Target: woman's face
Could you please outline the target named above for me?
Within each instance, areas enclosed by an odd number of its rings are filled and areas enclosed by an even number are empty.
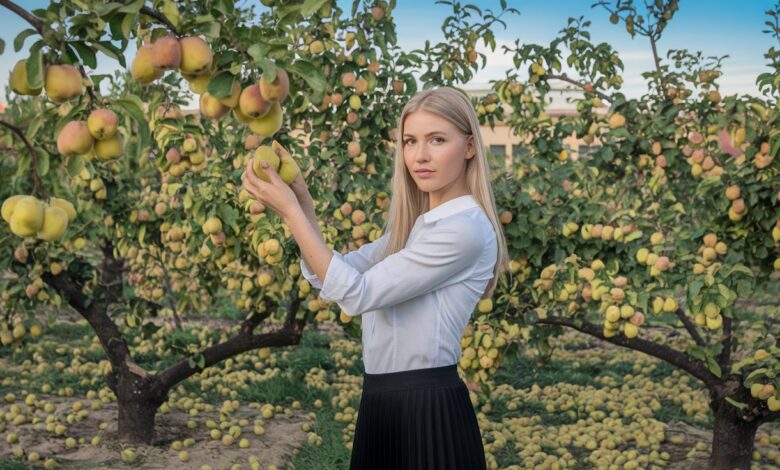
[[[451,198],[464,194],[466,190],[465,169],[467,160],[473,157],[473,137],[461,134],[456,127],[447,120],[435,114],[420,110],[408,114],[405,119],[403,132],[403,154],[406,167],[420,190],[429,193],[432,207]],[[421,169],[433,170],[430,174],[418,173]]]

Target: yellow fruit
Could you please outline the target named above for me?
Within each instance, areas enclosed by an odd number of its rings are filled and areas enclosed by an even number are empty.
[[[269,110],[266,114],[259,118],[252,119],[248,124],[249,128],[262,139],[264,139],[273,135],[281,128],[283,121],[283,112],[279,102],[273,102]]]
[[[487,299],[482,299],[478,302],[477,307],[478,311],[481,313],[488,313],[492,311],[493,309],[493,303],[491,298],[485,298]]]
[[[767,399],[767,405],[770,411],[774,412],[779,411],[780,411],[780,399],[777,398],[773,396],[772,396]]]
[[[195,36],[190,36],[179,39],[181,50],[181,58],[180,69],[183,74],[198,75],[204,73],[211,67],[213,59],[213,54],[208,44],[202,38]]]
[[[218,99],[223,105],[228,107],[232,109],[238,106],[240,97],[242,91],[238,80],[234,80],[232,85],[231,92],[228,96],[220,98]]]
[[[240,95],[238,104],[240,111],[243,115],[253,119],[259,118],[265,115],[271,108],[272,102],[265,99],[260,92],[260,88],[256,83],[245,88]]]
[[[182,49],[178,39],[172,35],[168,35],[158,38],[151,47],[151,64],[157,69],[164,70],[175,69],[180,67],[182,59]]]
[[[257,148],[255,152],[255,156],[253,160],[253,170],[258,177],[264,181],[270,182],[270,178],[266,174],[260,164],[262,160],[267,163],[273,169],[278,172],[281,161],[280,157],[276,153],[274,149],[270,146],[265,145]]]
[[[10,221],[10,227],[12,232],[18,236],[22,237],[31,236],[37,233],[43,225],[44,213],[44,204],[33,196],[25,196],[16,202]]]
[[[26,59],[22,59],[16,63],[10,74],[9,85],[14,92],[15,93],[21,95],[36,96],[40,94],[41,88],[34,89],[29,87],[27,83]]]
[[[706,314],[705,316],[706,325],[709,329],[714,330],[720,328],[722,325],[722,316],[720,315],[715,316],[717,317],[706,317]]]
[[[208,84],[211,78],[211,73],[205,72],[199,75],[193,75],[181,73],[183,77],[188,81],[190,90],[196,94],[201,94],[205,92]]]
[[[67,228],[68,222],[68,216],[65,210],[59,207],[53,206],[45,207],[44,214],[43,224],[41,228],[37,233],[37,237],[46,241],[53,241],[61,238]]]
[[[86,121],[78,121],[74,120],[67,123],[63,127],[57,137],[57,148],[59,153],[64,156],[82,155],[88,152],[93,147],[94,139],[90,132]]]
[[[118,119],[116,115],[113,111],[106,109],[98,109],[91,112],[87,120],[87,124],[89,131],[94,138],[98,140],[101,140],[112,137],[116,132],[118,124]]]
[[[1,211],[3,220],[9,223],[16,203],[22,198],[27,196],[23,195],[15,195],[9,197],[3,202]]]
[[[199,105],[200,103],[200,111],[203,116],[212,119],[218,119],[224,116],[230,111],[230,107],[223,104],[220,99],[216,98],[207,91],[201,95]]]
[[[135,57],[131,65],[131,73],[132,79],[142,84],[148,84],[164,75],[164,71],[155,68],[152,63],[152,45],[144,45],[138,49]]]
[[[665,299],[663,306],[663,311],[668,312],[674,312],[678,309],[678,304],[675,298],[671,297],[669,297]]]
[[[44,82],[45,93],[49,99],[56,101],[65,101],[78,96],[82,94],[83,89],[82,82],[82,77],[78,69],[72,65],[65,64],[59,65],[52,65],[46,68]]]
[[[621,317],[620,308],[615,305],[610,305],[606,311],[605,317],[607,321],[613,322],[617,322]]]
[[[631,323],[625,323],[624,326],[624,333],[627,338],[634,338],[638,335],[639,327]]]
[[[285,148],[274,139],[271,146],[276,151],[278,151],[280,158],[280,163],[278,171],[280,178],[288,185],[292,183],[300,171],[297,164]]]
[[[218,233],[222,231],[222,223],[220,219],[216,217],[211,217],[203,224],[202,228],[205,234],[209,235]]]
[[[356,110],[354,111],[360,110],[361,106],[361,100],[360,96],[356,95],[351,95],[349,98],[348,103],[351,109]]]
[[[615,113],[610,116],[609,121],[609,127],[612,129],[618,128],[624,126],[626,121],[624,116],[618,113]]]
[[[289,91],[289,78],[287,72],[281,68],[276,68],[276,78],[271,82],[267,82],[262,75],[258,84],[261,95],[267,101],[275,101],[279,103],[284,102],[288,95]]]
[[[116,134],[113,136],[103,140],[96,141],[94,145],[94,151],[95,157],[102,161],[112,160],[121,156],[123,152],[123,140],[120,134]]]

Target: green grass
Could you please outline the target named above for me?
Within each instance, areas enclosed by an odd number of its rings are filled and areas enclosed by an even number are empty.
[[[25,462],[13,460],[8,459],[0,457],[0,470],[26,470],[30,468]]]
[[[321,436],[323,440],[320,446],[312,445],[305,441],[302,447],[298,450],[289,467],[299,469],[342,470],[349,467],[351,451],[344,446],[343,433],[344,424],[335,420],[335,412],[327,408],[317,409],[317,418],[312,427],[314,432]]]

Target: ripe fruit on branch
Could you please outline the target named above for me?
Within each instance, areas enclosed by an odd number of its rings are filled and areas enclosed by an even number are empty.
[[[64,156],[82,155],[88,152],[93,147],[94,139],[89,129],[87,121],[70,121],[63,127],[57,137],[57,148],[60,154]]]
[[[208,44],[202,38],[195,36],[181,38],[179,42],[181,49],[181,55],[180,70],[182,74],[199,75],[205,72],[211,67],[213,59],[213,54]]]
[[[59,65],[52,65],[46,68],[44,82],[44,88],[47,96],[54,101],[62,102],[81,95],[83,90],[82,81],[82,77],[78,69],[72,65],[65,64]]]
[[[157,39],[152,46],[151,53],[151,61],[153,66],[157,69],[162,70],[177,69],[181,65],[182,57],[182,49],[178,39],[172,35],[167,35]]]
[[[43,225],[44,207],[41,201],[31,196],[25,196],[16,201],[12,209],[9,222],[12,232],[18,236],[22,237],[31,236],[38,232]]]
[[[9,85],[14,93],[19,95],[36,96],[40,94],[42,88],[29,88],[27,82],[26,61],[28,60],[24,59],[17,62],[11,72],[9,80]]]
[[[123,140],[120,134],[116,134],[111,137],[106,139],[96,141],[94,145],[94,151],[95,155],[99,160],[104,161],[115,159],[121,156],[123,151]]]
[[[248,124],[250,130],[259,136],[264,139],[273,135],[281,128],[283,119],[283,111],[278,101],[272,103],[270,110],[262,117],[250,120]]]
[[[265,99],[261,94],[259,85],[254,84],[245,88],[240,94],[238,104],[241,114],[253,119],[259,118],[265,116],[271,108],[272,102]]]
[[[163,76],[164,71],[159,69],[155,68],[152,62],[152,45],[145,45],[139,48],[131,65],[131,75],[134,80],[142,84],[148,84]]]
[[[118,119],[116,115],[113,111],[106,109],[97,109],[91,112],[87,120],[87,125],[90,133],[95,139],[100,140],[106,139],[112,137],[116,132],[118,124]]]
[[[624,116],[619,113],[615,113],[610,116],[609,121],[609,127],[612,129],[618,128],[624,126],[626,121]]]
[[[289,78],[287,72],[281,68],[277,68],[276,78],[271,82],[267,82],[262,75],[259,84],[260,93],[266,101],[276,101],[280,103],[284,101],[287,97],[289,92]]]
[[[218,233],[222,231],[222,223],[220,219],[216,217],[211,217],[204,223],[202,227],[204,234],[210,235]]]

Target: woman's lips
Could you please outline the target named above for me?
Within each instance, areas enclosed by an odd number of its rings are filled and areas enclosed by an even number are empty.
[[[419,171],[415,172],[418,176],[422,178],[426,178],[430,177],[433,173],[433,171]]]

